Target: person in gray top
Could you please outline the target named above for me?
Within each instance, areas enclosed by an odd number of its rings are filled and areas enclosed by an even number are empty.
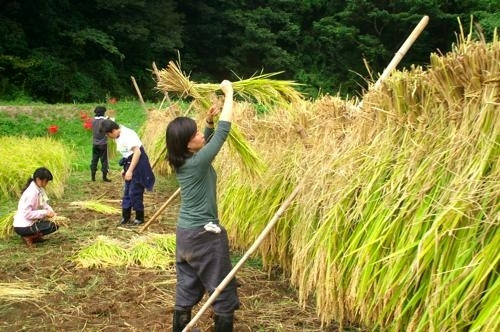
[[[90,167],[91,169],[91,180],[95,182],[95,178],[97,170],[98,161],[101,160],[101,168],[103,177],[103,181],[108,182],[112,182],[107,178],[107,174],[109,169],[108,161],[107,136],[100,129],[102,121],[108,118],[104,116],[107,109],[104,106],[97,106],[94,111],[95,117],[93,118],[92,125],[93,137],[92,158]]]
[[[168,124],[166,132],[167,157],[174,170],[181,189],[181,202],[176,231],[176,265],[177,279],[173,323],[173,332],[182,331],[191,319],[191,310],[202,298],[206,290],[210,295],[232,269],[230,258],[227,232],[219,222],[217,209],[216,192],[217,175],[212,162],[220,150],[230,131],[233,105],[233,90],[231,82],[225,80],[219,85],[224,94],[224,102],[215,131],[213,118],[219,111],[214,105],[208,110],[204,135],[199,131],[194,120],[187,117],[178,117]],[[239,308],[236,279],[233,279],[213,303],[215,327],[214,331],[219,332],[233,331],[234,311]]]

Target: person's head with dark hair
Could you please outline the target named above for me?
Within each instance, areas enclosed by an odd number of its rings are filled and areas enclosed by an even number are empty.
[[[101,117],[105,115],[106,111],[106,108],[103,106],[97,106],[94,110],[95,117],[96,116],[101,116]]]
[[[22,191],[23,192],[26,190],[33,180],[37,185],[38,186],[43,188],[46,186],[49,181],[53,180],[53,176],[52,174],[47,168],[43,167],[38,167],[34,172],[32,176],[28,179],[26,184]]]
[[[100,131],[107,135],[108,138],[115,138],[119,137],[120,132],[120,128],[118,124],[112,120],[108,119],[106,119],[101,122],[100,129]]]
[[[187,158],[193,155],[192,154],[200,149],[203,145],[198,144],[193,147],[192,140],[196,137],[198,132],[196,123],[193,119],[186,117],[177,117],[168,124],[166,132],[167,158],[170,164],[176,169],[182,166]],[[204,145],[204,138],[203,143]]]

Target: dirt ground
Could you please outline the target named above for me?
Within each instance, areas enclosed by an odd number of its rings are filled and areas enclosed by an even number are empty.
[[[0,283],[28,282],[45,292],[41,299],[7,300],[0,298],[0,331],[170,331],[176,278],[173,267],[163,270],[134,267],[120,268],[91,269],[77,268],[71,258],[78,250],[101,234],[124,240],[130,239],[137,233],[116,228],[119,215],[109,216],[92,211],[73,207],[69,203],[76,200],[105,199],[107,203],[119,208],[122,184],[119,174],[115,171],[111,176],[113,182],[105,183],[101,181],[91,182],[83,178],[86,174],[77,175],[80,179],[73,177],[62,199],[53,201],[52,205],[58,214],[70,218],[67,226],[48,236],[46,241],[31,249],[26,247],[17,235],[0,242]],[[334,327],[322,328],[312,306],[302,307],[298,304],[295,291],[288,286],[286,280],[276,272],[269,275],[258,268],[258,264],[248,262],[237,274],[241,307],[235,314],[235,331],[337,331]],[[166,201],[173,191],[168,185],[161,184],[145,196],[146,220]],[[147,231],[157,233],[174,233],[178,203],[177,198]],[[212,331],[212,313],[209,309],[196,324],[201,331]],[[242,253],[233,253],[236,262]],[[206,302],[206,297],[200,302],[200,306]]]

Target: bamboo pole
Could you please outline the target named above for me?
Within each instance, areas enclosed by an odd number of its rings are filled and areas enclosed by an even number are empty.
[[[157,81],[157,83],[160,79],[160,77],[158,69],[155,62],[153,60],[152,65],[152,67],[156,77]],[[165,91],[164,94],[164,98],[163,100],[167,100],[170,105],[171,101],[169,97],[168,92]],[[163,105],[163,101],[162,102]]]
[[[424,29],[428,23],[429,18],[426,14],[420,21],[397,52],[395,54],[391,61],[371,89],[371,90],[375,90],[379,88],[382,82],[389,76],[399,63],[413,44],[420,34]],[[363,101],[360,101],[356,107],[359,111],[363,104]]]
[[[429,18],[426,14],[420,21],[400,48],[395,54],[393,58],[382,74],[374,85],[373,89],[377,89],[380,85],[382,81],[386,79],[399,63],[404,56],[426,26],[428,24]]]
[[[131,76],[131,81],[132,79],[133,84],[138,95],[140,101],[144,110],[147,111],[147,109],[141,93],[139,88],[134,77],[135,76]]]
[[[252,245],[244,255],[217,287],[204,305],[200,309],[183,330],[183,332],[189,331],[193,328],[195,323],[215,300],[234,277],[236,273],[250,256],[259,246],[274,226],[278,220],[291,203],[302,187],[302,183],[300,183],[282,204],[278,210]]]
[[[163,212],[168,205],[180,192],[180,188],[178,188],[169,198],[155,213],[146,224],[145,224],[139,229],[139,233],[141,233],[148,228],[151,223]]]

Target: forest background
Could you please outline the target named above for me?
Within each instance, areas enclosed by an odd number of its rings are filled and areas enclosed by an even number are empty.
[[[125,98],[135,95],[130,76],[135,77],[146,99],[153,100],[164,95],[155,90],[151,66],[153,61],[162,69],[170,61],[180,58],[183,70],[191,74],[192,81],[218,81],[225,79],[247,78],[256,73],[284,71],[278,78],[294,80],[304,84],[301,91],[313,97],[321,93],[348,95],[360,95],[372,74],[381,73],[399,47],[424,14],[430,17],[429,23],[400,66],[427,64],[430,52],[447,52],[455,40],[455,34],[459,27],[457,17],[467,23],[472,15],[485,32],[491,34],[500,21],[500,13],[497,0],[468,0],[446,1],[435,0],[383,1],[350,0],[344,1],[316,0],[213,0],[209,1],[183,0],[95,0],[81,1],[59,0],[29,1],[0,0],[0,100],[37,101],[52,103],[72,102],[76,103],[101,101],[110,97]]]

